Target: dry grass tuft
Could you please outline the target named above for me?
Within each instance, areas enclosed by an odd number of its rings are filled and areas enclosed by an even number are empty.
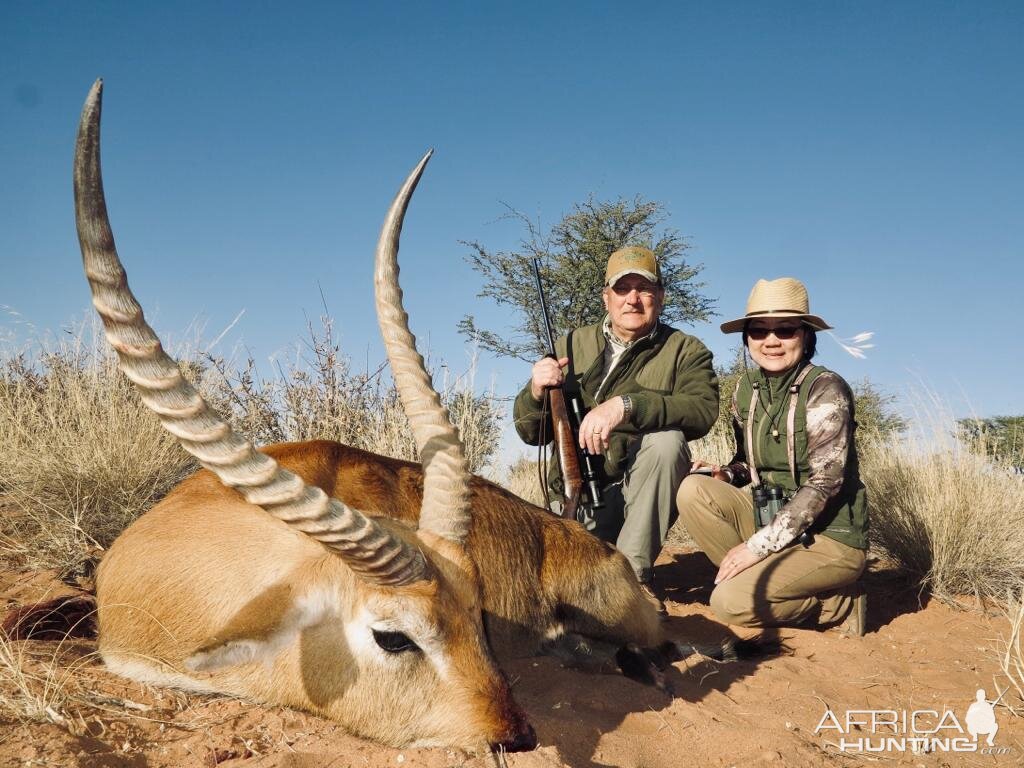
[[[54,348],[19,354],[0,362],[0,491],[5,495],[6,513],[0,521],[0,557],[35,566],[73,566],[92,548],[105,547],[153,500],[160,497],[195,468],[193,462],[139,400],[130,383],[118,372],[115,360],[93,328]]]
[[[859,436],[862,477],[868,488],[871,511],[871,540],[899,566],[913,576],[938,599],[955,604],[962,596],[973,596],[978,603],[999,602],[1024,579],[1024,478],[994,458],[983,441],[970,440],[955,429],[955,422],[934,400],[904,436],[886,439]]]
[[[74,654],[62,643],[52,646],[45,644],[12,640],[0,631],[0,714],[17,722],[27,721],[48,722],[62,725],[67,722],[66,707],[78,689],[77,678],[79,669],[91,659],[90,655],[82,656]]]

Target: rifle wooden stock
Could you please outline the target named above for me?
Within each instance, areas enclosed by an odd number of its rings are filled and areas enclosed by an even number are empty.
[[[576,443],[576,437],[569,418],[564,395],[560,387],[548,388],[548,393],[555,443],[564,490],[564,498],[562,502],[562,518],[575,519],[583,488],[583,480]]]

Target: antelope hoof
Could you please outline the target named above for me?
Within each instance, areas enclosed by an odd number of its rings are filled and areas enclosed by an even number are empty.
[[[665,675],[664,670],[669,664],[663,655],[654,649],[643,649],[632,642],[619,649],[616,653],[616,660],[622,673],[627,677],[647,685],[651,685],[671,696],[675,694]]]

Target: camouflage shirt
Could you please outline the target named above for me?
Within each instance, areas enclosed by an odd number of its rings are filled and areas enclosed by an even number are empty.
[[[810,471],[791,499],[780,511],[771,523],[758,530],[746,543],[751,552],[761,558],[783,549],[812,524],[825,508],[829,499],[838,494],[843,484],[854,429],[852,392],[844,379],[830,371],[825,371],[813,381],[807,396],[806,417],[807,446]],[[728,467],[733,475],[733,485],[742,486],[752,482],[745,449],[744,429],[734,393],[732,405],[733,424],[737,450]]]

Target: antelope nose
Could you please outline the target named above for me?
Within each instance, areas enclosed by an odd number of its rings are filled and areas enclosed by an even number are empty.
[[[527,723],[524,729],[514,736],[496,744],[491,745],[493,751],[515,752],[530,751],[536,748],[537,744],[537,739],[535,730],[531,725]]]

